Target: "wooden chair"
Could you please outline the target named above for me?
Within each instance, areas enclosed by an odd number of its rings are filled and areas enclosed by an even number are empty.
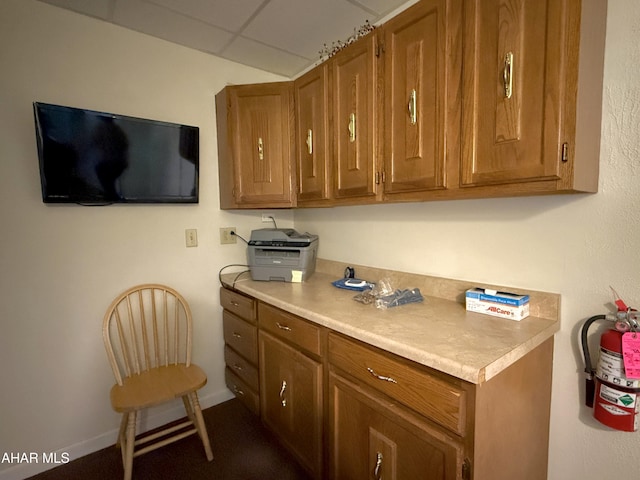
[[[191,362],[192,332],[192,318],[190,309],[184,298],[172,288],[157,284],[146,284],[133,287],[119,295],[108,308],[103,321],[103,336],[107,354],[117,382],[110,391],[111,404],[114,410],[123,414],[117,444],[122,450],[125,480],[130,480],[132,475],[133,458],[196,433],[201,437],[207,460],[211,461],[213,457],[196,390],[206,385],[207,378],[202,369]],[[178,398],[182,398],[187,415],[185,422],[165,428],[159,432],[136,439],[136,427],[138,412],[144,409],[171,401]]]

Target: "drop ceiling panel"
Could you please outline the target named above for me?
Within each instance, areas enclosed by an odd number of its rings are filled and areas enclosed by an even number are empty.
[[[211,25],[219,27],[232,32],[238,31],[259,9],[264,0],[148,0],[152,3],[163,6],[168,9],[177,14],[183,14],[198,19]]]
[[[232,38],[232,34],[202,21],[183,15],[177,15],[164,7],[148,2],[140,0],[117,1],[112,20],[117,24],[144,33],[196,49],[218,54],[222,49]]]
[[[38,0],[66,9],[106,21],[178,44],[292,78],[319,60],[319,53],[325,44],[331,46],[334,42],[345,41],[367,20],[373,24],[408,7],[418,0]]]
[[[294,55],[247,38],[237,37],[225,50],[222,56],[227,59],[248,65],[267,71],[290,77],[294,76],[299,72],[312,63],[308,59]]]
[[[353,5],[345,0],[271,0],[260,13],[244,30],[243,36],[265,43],[310,59],[319,57],[318,53],[324,44],[343,39],[353,33],[353,29],[363,24],[371,15],[364,10]],[[337,16],[336,11],[341,12]]]

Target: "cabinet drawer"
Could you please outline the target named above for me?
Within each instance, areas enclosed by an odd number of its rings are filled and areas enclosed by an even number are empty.
[[[329,362],[357,379],[398,401],[444,427],[460,435],[465,434],[466,394],[464,389],[428,373],[416,365],[415,367],[400,359],[334,334],[329,334]]]
[[[257,327],[247,322],[227,311],[223,311],[223,329],[224,339],[227,344],[252,364],[256,365],[258,360],[257,343]]]
[[[271,306],[266,304],[260,303],[258,307],[260,328],[265,330],[280,338],[291,342],[311,353],[317,355],[321,355],[322,351],[321,344],[321,328],[300,318]]]
[[[225,368],[225,379],[227,387],[235,394],[237,398],[249,408],[254,414],[259,415],[259,395],[254,391],[241,379],[228,368]]]
[[[259,389],[259,377],[258,370],[255,365],[252,364],[243,357],[241,356],[227,345],[226,345],[224,350],[225,354],[225,360],[226,366],[230,369],[239,377],[249,385],[253,390],[258,391]]]
[[[221,286],[220,293],[220,299],[222,307],[227,310],[252,323],[256,323],[256,317],[255,300],[251,298],[225,288]]]

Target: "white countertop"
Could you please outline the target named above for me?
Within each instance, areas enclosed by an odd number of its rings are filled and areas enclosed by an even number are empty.
[[[378,309],[373,304],[365,305],[352,299],[357,292],[336,288],[330,283],[338,278],[334,273],[344,267],[332,265],[324,271],[317,271],[304,283],[265,282],[251,280],[249,275],[245,274],[236,279],[237,274],[223,275],[223,282],[230,284],[235,281],[235,289],[248,295],[323,326],[413,361],[477,385],[488,380],[554,335],[559,329],[559,295],[540,292],[521,292],[530,294],[532,315],[543,311],[548,318],[530,316],[520,321],[505,319],[466,311],[458,290],[472,286],[465,282],[437,278],[436,287],[433,278],[393,272],[394,288],[420,288],[425,302],[404,305],[388,309]],[[543,298],[543,302],[553,306],[550,316],[545,308],[537,308],[538,297]],[[390,271],[369,270],[362,266],[371,276],[373,271],[381,275]],[[444,290],[450,296],[455,298],[441,298]],[[414,284],[397,284],[403,280]]]

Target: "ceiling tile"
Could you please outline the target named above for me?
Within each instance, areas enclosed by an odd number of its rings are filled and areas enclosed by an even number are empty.
[[[399,7],[404,5],[408,0],[347,0],[353,3],[359,5],[368,10],[370,10],[376,13],[378,18],[382,17],[386,15]]]
[[[372,15],[345,0],[271,0],[254,20],[244,30],[243,35],[266,44],[272,45],[289,52],[311,59],[317,58],[324,44],[339,40],[345,40]]]
[[[46,3],[87,15],[107,20],[109,20],[111,0],[39,0]]]
[[[311,63],[308,59],[300,57],[242,37],[237,37],[222,54],[224,58],[255,67],[267,71],[289,77],[291,77],[302,70]]]
[[[147,0],[148,2],[163,6],[177,13],[181,13],[190,17],[195,18],[212,25],[231,31],[236,31],[244,25],[258,9],[265,0]]]
[[[139,0],[119,0],[114,11],[113,21],[119,25],[185,46],[212,53],[218,54],[231,39],[233,34],[198,20],[182,15],[178,15],[160,6]]]

